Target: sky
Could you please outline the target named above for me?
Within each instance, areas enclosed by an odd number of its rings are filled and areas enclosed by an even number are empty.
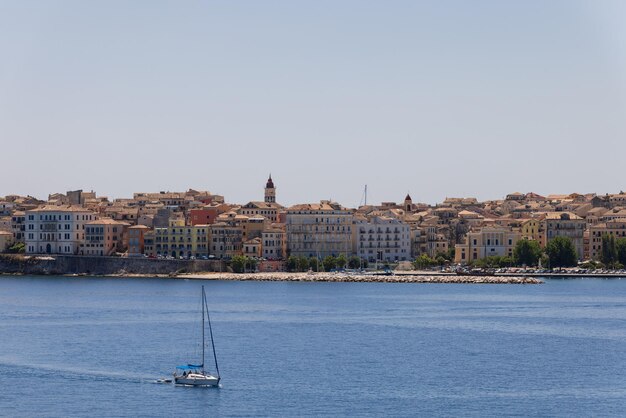
[[[136,191],[208,190],[236,203],[262,199],[265,182],[270,171],[277,188],[277,200],[284,205],[332,199],[352,208],[363,202],[363,186],[368,185],[368,202],[401,201],[409,191],[414,202],[437,203],[448,197],[474,196],[481,200],[502,198],[510,192],[563,193],[613,193],[625,189],[626,111],[626,3],[622,1],[535,0],[413,1],[320,0],[312,1],[166,1],[0,0],[0,195],[26,194],[45,199],[49,193],[80,189],[111,197],[129,197]]]

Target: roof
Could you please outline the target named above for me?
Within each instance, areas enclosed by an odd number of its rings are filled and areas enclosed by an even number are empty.
[[[86,225],[115,225],[126,226],[130,225],[130,224],[123,222],[117,221],[113,219],[109,218],[102,218],[86,223]]]
[[[80,206],[62,205],[56,206],[58,205],[45,205],[28,211],[31,212],[85,212],[95,214],[95,213],[91,211]]]
[[[551,212],[547,214],[545,219],[550,220],[582,220],[583,218],[574,214],[575,213],[567,212]]]

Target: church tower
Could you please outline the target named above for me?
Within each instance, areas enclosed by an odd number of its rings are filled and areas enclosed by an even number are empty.
[[[275,187],[270,174],[265,187],[265,194],[264,201],[267,203],[275,203],[276,201],[276,192]]]
[[[408,213],[412,212],[412,200],[409,194],[406,195],[404,202],[404,209],[406,213]]]

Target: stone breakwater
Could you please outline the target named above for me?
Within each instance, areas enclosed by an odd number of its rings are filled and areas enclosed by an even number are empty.
[[[528,277],[471,276],[441,275],[423,275],[401,274],[389,276],[385,275],[338,273],[288,273],[276,272],[274,273],[250,273],[246,274],[224,273],[189,274],[178,275],[179,278],[210,280],[260,281],[285,281],[308,282],[361,282],[368,283],[372,282],[391,283],[451,283],[474,284],[540,284],[544,282],[539,279]]]

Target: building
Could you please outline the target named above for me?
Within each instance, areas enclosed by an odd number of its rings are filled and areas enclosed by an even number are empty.
[[[264,199],[265,203],[267,203],[271,204],[276,203],[276,189],[272,180],[271,174],[270,174],[265,188]]]
[[[282,260],[286,258],[287,247],[286,242],[286,236],[284,228],[284,225],[274,224],[262,232],[262,257],[268,260]]]
[[[378,217],[374,217],[368,220],[364,219],[355,220],[354,229],[356,233],[355,246],[355,252],[358,256],[371,262],[380,261],[403,261],[408,260],[411,256],[411,236],[409,226],[394,218]]]
[[[543,233],[541,220],[533,218],[522,221],[521,226],[521,232],[522,238],[537,241],[543,248],[545,245],[544,235]]]
[[[183,218],[178,217],[170,220],[168,228],[154,228],[154,248],[157,256],[170,256],[176,258],[201,258],[208,257],[209,251],[209,238],[210,230],[208,225],[186,225]]]
[[[337,256],[341,254],[348,256],[352,254],[352,226],[354,217],[352,211],[345,209],[336,203],[328,201],[321,201],[320,204],[300,204],[288,208],[286,216],[287,251],[289,256],[298,256],[323,258],[327,256]]]
[[[14,238],[13,233],[4,230],[0,230],[0,252],[5,252],[13,243],[14,242]]]
[[[144,233],[144,254],[150,257],[156,257],[155,244],[155,235],[154,230],[149,230]]]
[[[46,206],[39,208],[25,211],[25,234],[26,254],[33,254],[43,253],[52,254],[62,254],[75,255],[79,253],[80,247],[85,238],[85,225],[96,219],[96,214],[78,206]]]
[[[260,237],[256,237],[246,241],[243,244],[243,255],[249,257],[253,257],[257,258],[262,256],[262,241]]]
[[[234,221],[220,221],[210,225],[210,233],[211,239],[210,254],[220,259],[229,259],[236,255],[242,255],[243,239],[243,229],[241,225]]]
[[[113,256],[117,252],[125,252],[127,245],[127,232],[130,224],[118,221],[108,218],[102,218],[85,224],[85,237],[84,242],[80,246],[80,255],[97,256]]]
[[[479,230],[469,232],[465,238],[464,242],[455,246],[455,262],[465,264],[471,262],[490,256],[494,256],[513,257],[514,248],[518,240],[521,239],[521,233],[505,227],[484,227]]]
[[[602,238],[604,235],[613,236],[617,239],[626,237],[626,219],[619,219],[603,223],[589,226],[589,258],[596,260],[600,260],[602,253]]]
[[[128,256],[141,256],[145,254],[145,234],[152,229],[144,225],[135,225],[128,228]]]
[[[550,212],[542,222],[542,226],[544,233],[544,239],[547,246],[552,239],[559,236],[570,238],[576,250],[578,259],[582,260],[584,255],[584,233],[587,225],[584,219],[570,212]]]
[[[25,242],[25,212],[17,211],[12,214],[11,219],[11,230],[14,236],[15,241],[21,243]]]

